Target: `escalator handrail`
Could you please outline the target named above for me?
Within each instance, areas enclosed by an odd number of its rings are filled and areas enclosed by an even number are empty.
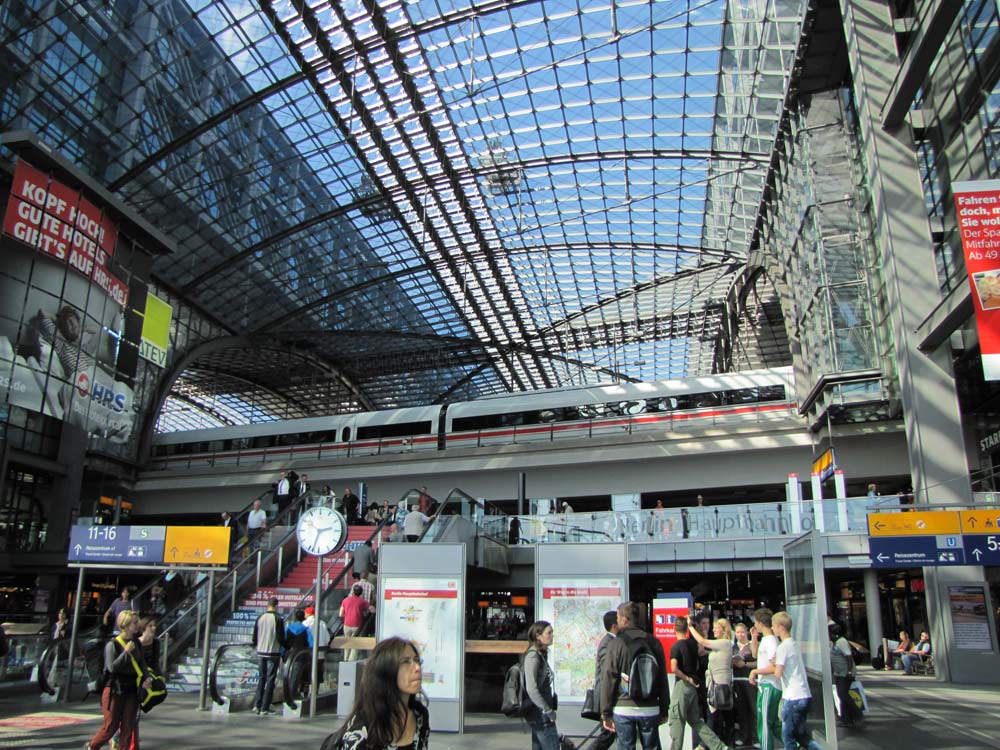
[[[68,651],[69,638],[60,638],[50,642],[43,652],[38,663],[38,673],[37,682],[42,693],[50,695],[55,695],[57,691],[48,684],[47,677],[48,669],[43,668],[46,663],[51,651],[57,650],[64,641],[67,645],[66,650]]]
[[[311,676],[311,662],[312,648],[306,648],[295,650],[282,659],[281,676],[283,691],[283,703],[294,711],[298,706],[292,695],[290,680],[293,665],[297,660],[309,657],[310,678]],[[329,653],[329,648],[323,650]]]
[[[236,643],[224,644],[218,647],[212,660],[212,666],[209,677],[209,692],[213,702],[219,705],[224,705],[224,698],[220,694],[218,690],[217,678],[221,657],[227,649],[244,648],[248,647],[253,648],[253,644],[245,643]]]
[[[417,543],[421,543],[429,531],[433,528],[435,524],[442,515],[444,510],[453,502],[457,502],[464,499],[478,506],[479,502],[457,487],[451,490],[445,498],[438,506],[435,512],[417,539]]]

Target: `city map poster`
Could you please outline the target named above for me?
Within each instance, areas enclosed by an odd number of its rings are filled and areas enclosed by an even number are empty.
[[[676,617],[688,615],[693,605],[693,597],[688,592],[678,594],[668,594],[653,600],[653,634],[660,641],[665,655],[669,656],[671,648],[677,639],[675,627]],[[672,672],[669,658],[667,658],[667,668],[668,674]]]
[[[380,639],[396,636],[415,642],[423,661],[423,688],[429,698],[458,699],[460,695],[461,660],[464,643],[459,579],[442,577],[403,578],[386,574],[383,578],[383,601],[379,611]]]
[[[953,182],[957,219],[972,294],[979,339],[985,380],[1000,380],[1000,180]]]
[[[549,653],[549,662],[555,676],[555,691],[561,702],[583,702],[587,689],[593,687],[596,651],[600,641],[604,637],[603,615],[610,610],[616,610],[624,598],[623,580],[619,578],[581,578],[552,577],[539,579],[541,592],[539,618],[551,622],[554,630],[554,641]]]

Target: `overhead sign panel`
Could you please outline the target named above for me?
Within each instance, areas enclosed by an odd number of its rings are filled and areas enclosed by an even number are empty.
[[[166,527],[158,526],[76,526],[72,528],[70,545],[68,558],[70,562],[93,563],[117,562],[139,564],[145,563],[160,564],[163,560],[164,539]]]
[[[868,513],[869,536],[876,537],[954,535],[961,534],[961,525],[958,511],[912,511],[901,513]]]
[[[963,565],[967,563],[961,535],[944,535],[946,536],[876,537],[868,539],[872,566],[878,568],[898,568]]]
[[[994,509],[992,510],[978,510],[960,511],[961,527],[962,533],[967,534],[995,534],[1000,533],[1000,509]]]
[[[109,525],[79,525],[72,527],[68,561],[74,563],[109,563],[157,565],[168,563],[206,565],[226,565],[229,558],[230,529],[225,527],[145,526]]]
[[[970,535],[962,536],[966,559],[969,564],[989,566],[1000,565],[1000,533],[988,535]]]
[[[195,527],[171,526],[166,528],[166,538],[164,548],[164,562],[182,564],[224,564],[228,563],[231,530],[227,527]]]

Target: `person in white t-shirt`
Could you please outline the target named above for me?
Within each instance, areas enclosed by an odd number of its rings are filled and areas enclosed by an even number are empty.
[[[252,509],[248,514],[247,519],[248,539],[252,544],[267,528],[267,517],[266,512],[262,509],[260,500],[255,500],[253,504]]]
[[[813,750],[820,747],[812,738],[807,725],[808,714],[811,701],[811,692],[808,684],[806,670],[798,644],[791,636],[792,618],[786,611],[773,614],[772,622],[774,633],[780,640],[775,659],[775,674],[781,682],[782,698],[781,714],[782,728],[782,737],[785,750],[797,750],[799,746]]]
[[[758,689],[756,701],[758,742],[761,750],[773,750],[781,744],[781,724],[779,716],[779,706],[782,696],[780,683],[775,674],[775,658],[779,643],[772,631],[772,611],[767,608],[760,608],[753,613],[754,626],[751,631],[751,652],[757,666],[751,670],[748,679],[751,685],[757,685]]]
[[[413,504],[405,518],[403,531],[407,542],[417,542],[425,527],[430,520],[428,516],[420,512],[417,505]]]

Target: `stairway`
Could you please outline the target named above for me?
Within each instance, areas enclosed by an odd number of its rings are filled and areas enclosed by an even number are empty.
[[[210,657],[214,658],[216,650],[222,645],[236,643],[250,643],[255,622],[259,615],[265,611],[268,600],[272,597],[279,599],[279,612],[289,623],[295,607],[315,588],[316,566],[316,557],[306,556],[303,560],[289,568],[277,586],[261,587],[243,601],[224,623],[213,631],[210,640]],[[175,692],[198,692],[202,665],[202,644],[197,649],[193,646],[178,660],[167,680],[168,689]],[[372,534],[372,526],[351,526],[348,530],[348,541],[335,558],[325,558],[323,588],[339,575],[350,559],[349,552],[363,543]],[[354,581],[349,574],[341,584],[346,588]],[[228,592],[217,591],[216,596],[228,596]],[[378,539],[372,541],[377,550]]]

